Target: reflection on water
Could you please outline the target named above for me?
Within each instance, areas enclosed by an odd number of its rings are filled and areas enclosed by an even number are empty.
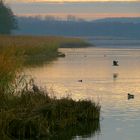
[[[101,122],[101,133],[98,138],[100,140],[109,140],[113,139],[116,140],[120,139],[127,140],[139,140],[140,135],[139,131],[140,127],[140,81],[140,49],[122,49],[92,48],[72,49],[63,49],[59,50],[66,54],[66,58],[60,58],[48,65],[45,65],[41,67],[31,68],[26,70],[26,73],[33,76],[38,83],[38,84],[46,86],[48,90],[52,91],[52,88],[57,97],[67,96],[67,94],[71,95],[73,99],[90,99],[100,103],[102,108],[101,112],[103,120]],[[136,97],[132,100],[128,100],[128,93],[133,93]],[[117,60],[119,62],[119,66],[115,67],[111,65],[113,60]],[[97,137],[90,135],[86,139],[97,139]],[[80,139],[79,137],[75,137],[75,139]],[[78,82],[78,80],[82,80],[82,82]]]
[[[115,82],[118,77],[118,73],[113,73],[113,79]]]
[[[90,137],[94,137],[96,134],[98,138],[98,136],[100,132],[100,125],[99,121],[95,121],[94,123],[88,122],[79,123],[77,126],[69,127],[65,128],[65,130],[60,130],[50,136],[47,136],[47,138],[45,137],[40,137],[39,140],[66,140],[79,139],[77,140],[85,139]],[[32,139],[30,140],[34,140],[36,139]],[[36,140],[38,140],[37,138]]]
[[[56,133],[51,137],[50,136],[50,140],[70,140],[76,137],[78,139],[80,139],[94,136],[94,135],[99,133],[100,131],[100,126],[99,121],[95,121],[94,123],[89,122],[83,123],[81,123],[75,127],[66,128],[64,131],[60,131]]]

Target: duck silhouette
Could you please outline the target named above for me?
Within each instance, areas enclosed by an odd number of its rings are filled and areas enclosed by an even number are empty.
[[[119,66],[118,63],[118,61],[114,60],[113,61],[113,66]]]
[[[40,91],[37,85],[33,84],[32,86],[34,86],[32,88],[35,93],[39,92]]]
[[[38,93],[40,91],[38,86],[35,84],[34,79],[32,79],[31,78],[30,83],[32,87],[32,89],[34,93]]]
[[[134,99],[134,95],[129,93],[128,94],[128,101],[130,99]]]

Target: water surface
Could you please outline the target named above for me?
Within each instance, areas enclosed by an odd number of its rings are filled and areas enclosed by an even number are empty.
[[[96,134],[84,136],[85,137],[77,136],[73,137],[73,139],[78,140],[112,140],[139,140],[140,136],[139,129],[140,131],[140,49],[124,48],[104,48],[90,47],[92,48],[87,48],[59,49],[66,54],[66,58],[59,58],[49,64],[44,65],[40,67],[28,68],[26,71],[26,73],[33,76],[39,85],[45,87],[59,98],[65,96],[70,96],[76,100],[81,99],[90,99],[101,104],[101,132]],[[119,60],[119,66],[117,67],[112,66],[112,60]],[[127,95],[129,93],[135,94],[135,98],[128,100]],[[78,82],[78,80],[82,80],[82,82]]]

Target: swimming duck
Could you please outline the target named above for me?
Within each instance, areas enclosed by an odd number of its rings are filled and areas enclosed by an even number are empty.
[[[39,92],[40,91],[37,85],[33,84],[32,86],[34,86],[32,88],[35,93]]]
[[[134,97],[134,95],[129,93],[128,94],[128,99],[133,99]]]
[[[30,83],[32,87],[32,91],[33,89],[34,93],[38,93],[40,91],[37,85],[35,83],[33,78],[32,80],[31,78]]]
[[[115,61],[113,61],[113,66],[118,66],[118,61],[113,60]]]

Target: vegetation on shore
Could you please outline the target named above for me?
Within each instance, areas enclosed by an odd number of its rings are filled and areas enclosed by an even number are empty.
[[[73,128],[73,129],[84,123],[90,123],[93,130],[92,131],[94,132],[99,130],[100,107],[94,103],[90,101],[75,101],[69,98],[65,98],[59,99],[51,98],[46,94],[48,93],[40,92],[42,91],[36,93],[32,91],[23,91],[20,96],[9,95],[5,94],[4,95],[0,94],[1,95],[0,102],[0,109],[1,107],[0,116],[0,129],[1,127],[0,137],[4,139],[7,138],[19,139],[24,138],[50,137],[64,131],[64,130],[69,128]]]
[[[99,105],[87,100],[83,101],[75,101],[70,98],[57,99],[54,97],[51,98],[47,92],[39,89],[35,90],[33,88],[33,81],[23,82],[24,78],[18,75],[22,68],[23,63],[22,62],[22,56],[26,61],[27,57],[43,55],[47,55],[49,59],[53,53],[57,55],[58,51],[57,49],[66,41],[71,41],[69,39],[53,37],[36,37],[6,36],[0,36],[0,90],[0,139],[23,139],[34,138],[32,139],[43,137],[50,138],[54,137],[55,139],[59,134],[64,135],[65,130],[69,130],[71,132],[71,136],[79,134],[76,130],[82,127],[81,131],[86,129],[87,131],[85,133],[90,131],[94,132],[99,130],[100,109]],[[87,125],[83,126],[85,124],[90,124],[91,130],[87,129]],[[72,133],[70,129],[74,131]]]
[[[49,61],[55,59],[59,56],[58,48],[65,47],[85,47],[90,45],[90,44],[83,40],[78,38],[74,38],[58,37],[47,37],[41,36],[43,37],[33,36],[14,36],[0,35],[0,50],[8,48],[8,49],[10,48],[15,51],[15,55],[22,56],[24,59],[24,63],[27,65],[42,64],[47,61]],[[62,55],[63,54],[59,55],[62,56]]]

